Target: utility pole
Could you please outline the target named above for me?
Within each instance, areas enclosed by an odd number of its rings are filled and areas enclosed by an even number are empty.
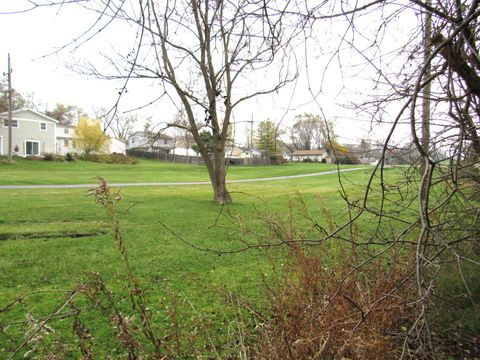
[[[250,147],[249,151],[250,150],[254,148],[253,141],[253,112],[251,115],[250,126],[251,124],[250,133]]]
[[[13,162],[12,155],[12,96],[11,75],[11,69],[10,52],[8,55],[8,162]]]

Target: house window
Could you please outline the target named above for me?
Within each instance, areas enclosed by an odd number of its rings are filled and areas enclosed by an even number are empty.
[[[12,118],[12,128],[18,128],[18,120],[13,120]],[[4,119],[4,123],[3,121],[4,127],[8,127],[8,119]]]
[[[40,125],[40,130],[42,131],[46,131],[47,129],[47,123],[43,122],[41,122]]]
[[[64,128],[64,134],[69,134],[69,129],[68,128]]]
[[[34,156],[39,155],[39,142],[37,141],[25,141],[25,155],[28,156]]]
[[[67,148],[69,147],[69,140],[65,139],[64,142],[64,147]]]

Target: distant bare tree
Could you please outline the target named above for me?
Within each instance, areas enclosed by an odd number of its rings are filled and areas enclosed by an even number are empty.
[[[325,127],[325,122],[321,120],[320,116],[307,113],[295,116],[294,124],[291,129],[290,136],[291,143],[294,148],[300,150],[300,149],[304,150],[319,149],[322,145],[322,141],[327,138]]]
[[[138,120],[138,115],[133,113],[127,113],[127,114],[116,111],[111,115],[108,110],[104,108],[102,108],[95,110],[95,116],[100,119],[104,130],[104,132],[109,132],[116,138],[120,140],[126,141],[130,136],[133,132],[134,127]]]
[[[61,103],[57,103],[55,108],[49,112],[48,110],[44,113],[48,116],[59,121],[60,124],[65,125],[74,125],[84,113],[83,110],[73,105],[65,105]]]

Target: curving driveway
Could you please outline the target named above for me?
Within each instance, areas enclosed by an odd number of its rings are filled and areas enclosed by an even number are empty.
[[[305,174],[285,176],[252,179],[232,180],[227,180],[227,183],[243,183],[280,180],[293,179],[297,178],[321,176],[353,171],[363,170],[367,168],[364,167],[360,168],[353,168],[327,171],[316,173]],[[59,184],[55,185],[0,185],[0,189],[55,189],[78,188],[91,188],[97,186],[97,184]],[[109,186],[114,187],[152,186],[180,186],[203,185],[211,185],[210,181],[195,181],[193,182],[169,182],[127,183],[110,183]]]

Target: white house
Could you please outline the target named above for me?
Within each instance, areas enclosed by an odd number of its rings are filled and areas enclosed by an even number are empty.
[[[191,148],[177,147],[176,147],[169,152],[172,154],[186,156],[200,156],[200,154],[196,152]]]
[[[241,152],[235,151],[238,153],[238,157],[246,159],[251,158],[260,158],[262,157],[262,153],[258,150],[254,149],[240,147],[240,148],[234,148],[234,150],[237,149],[241,150],[239,151]]]
[[[310,159],[311,161],[322,162],[324,159],[326,163],[330,163],[331,159],[328,153],[325,149],[321,149],[317,150],[300,150],[294,151],[291,155],[291,161],[303,161],[307,159]]]
[[[75,130],[75,126],[69,125],[57,125],[56,146],[56,153],[61,155],[65,155],[70,152],[71,153],[79,153],[82,151],[76,147],[74,139]],[[110,138],[109,148],[108,153],[126,154],[126,144],[124,141],[114,138]]]
[[[12,150],[14,154],[22,156],[40,156],[49,153],[56,153],[56,134],[58,121],[45,115],[29,109],[23,109],[21,110],[16,110],[12,112]],[[8,113],[0,113],[0,155],[8,154]]]
[[[167,135],[159,133],[138,131],[134,133],[129,137],[128,142],[127,149],[139,149],[147,151],[154,151],[163,150],[168,152],[175,147],[174,139]]]
[[[46,154],[55,154],[64,155],[69,152],[78,154],[79,150],[75,147],[74,138],[74,126],[68,125],[60,125],[58,121],[45,115],[30,109],[12,111],[12,151],[14,155],[23,156],[42,156]],[[0,155],[4,155],[8,154],[8,113],[2,113],[0,116]],[[126,144],[122,141],[111,137],[110,143],[109,153],[126,153]]]
[[[57,125],[56,144],[57,154],[64,155],[68,153],[77,153],[77,150],[75,146],[74,139],[74,131],[75,127],[71,125]]]
[[[126,142],[122,140],[115,138],[110,138],[109,152],[111,153],[122,154],[126,155]]]

